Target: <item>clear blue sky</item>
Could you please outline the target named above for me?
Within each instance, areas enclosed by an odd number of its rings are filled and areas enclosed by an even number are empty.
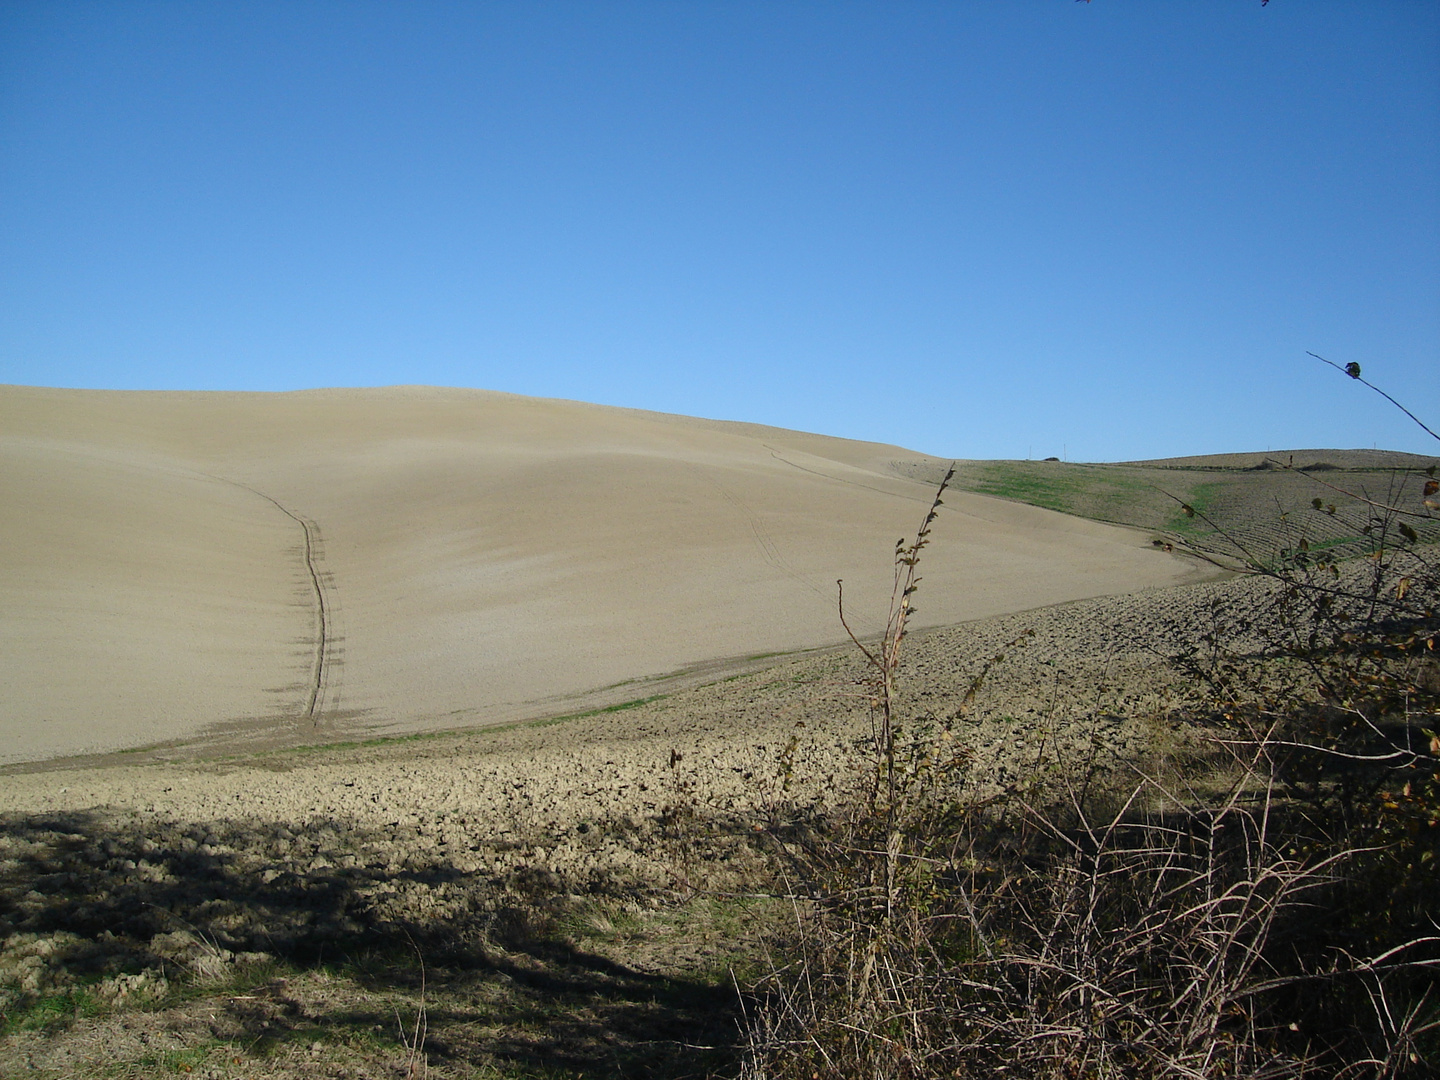
[[[416,383],[477,387],[780,425],[960,456],[1108,460],[1287,446],[1387,446],[1433,453],[1440,447],[1362,388],[1305,356],[1306,349],[1351,362],[1432,422],[1440,422],[1440,4],[1418,0],[1015,0],[1011,2],[282,2],[58,2],[0,3],[0,382],[103,388],[264,389]]]

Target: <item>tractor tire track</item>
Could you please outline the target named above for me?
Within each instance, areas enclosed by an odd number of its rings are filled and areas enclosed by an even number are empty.
[[[820,596],[828,596],[827,592],[788,562],[784,557],[760,518],[747,504],[710,473],[696,466],[695,470],[707,479],[747,522],[755,544],[763,561],[804,587]]]
[[[927,502],[930,496],[912,495],[888,490],[809,468],[789,459],[768,443],[762,443],[763,448],[770,452],[772,458],[800,471],[842,484],[870,491],[893,498],[897,498],[913,502]]]
[[[327,597],[327,586],[330,575],[320,570],[317,564],[320,554],[322,539],[318,525],[312,520],[291,510],[273,497],[244,483],[221,477],[212,477],[241,488],[266,500],[301,527],[304,540],[303,549],[304,563],[312,588],[317,629],[312,670],[304,718],[314,725],[318,725],[328,686],[331,666],[328,655],[331,639],[332,605]]]

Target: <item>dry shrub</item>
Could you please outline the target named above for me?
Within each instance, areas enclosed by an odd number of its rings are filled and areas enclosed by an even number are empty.
[[[1256,745],[1221,798],[1174,792],[1158,779],[1141,778],[1117,807],[1083,793],[1083,778],[1053,778],[989,804],[933,802],[912,804],[913,814],[883,842],[874,818],[856,817],[813,839],[797,865],[796,928],[787,952],[791,962],[770,978],[761,1020],[751,1030],[750,1077],[1154,1077],[1303,1076],[1317,1072],[1399,1076],[1423,1068],[1424,1038],[1437,1024],[1431,999],[1397,991],[1414,971],[1404,949],[1356,962],[1324,948],[1315,922],[1334,917],[1354,852],[1309,853],[1297,841],[1292,813],[1267,777],[1273,764]],[[1390,1024],[1337,1024],[1327,1014],[1358,995],[1372,997]]]
[[[892,614],[881,642],[861,647],[870,664],[874,732],[864,782],[849,811],[785,836],[783,886],[794,902],[794,927],[749,1019],[746,1080],[1023,1076],[1039,1078],[1428,1077],[1440,1064],[1440,915],[1440,674],[1435,661],[1440,580],[1435,552],[1420,546],[1404,515],[1430,512],[1367,499],[1372,558],[1345,566],[1314,555],[1303,541],[1248,568],[1276,582],[1276,608],[1217,621],[1188,667],[1214,690],[1205,720],[1221,732],[1214,745],[1224,783],[1186,788],[1176,769],[1147,776],[1137,764],[1129,790],[1100,787],[1093,775],[1055,763],[1000,797],[981,802],[967,789],[968,759],[944,720],[901,729],[895,681],[920,558],[944,483],[914,542],[897,546]]]

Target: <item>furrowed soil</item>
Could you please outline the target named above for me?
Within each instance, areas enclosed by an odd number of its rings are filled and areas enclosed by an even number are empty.
[[[282,1077],[508,1076],[672,1077],[735,1074],[745,989],[766,964],[766,937],[790,916],[770,869],[794,821],[849,798],[864,768],[869,715],[863,660],[843,648],[782,660],[768,669],[626,707],[507,728],[212,760],[57,762],[42,770],[9,770],[0,791],[0,973],[5,1015],[0,1075]],[[970,784],[980,796],[1018,783],[1052,762],[1086,760],[1124,776],[1135,762],[1189,751],[1205,733],[1180,719],[1193,691],[1169,661],[1195,643],[1221,608],[1264,607],[1264,587],[1239,579],[1076,603],[912,636],[903,679],[905,713],[920,722],[963,714],[956,729],[973,753]],[[975,676],[1000,653],[973,708],[962,707]]]

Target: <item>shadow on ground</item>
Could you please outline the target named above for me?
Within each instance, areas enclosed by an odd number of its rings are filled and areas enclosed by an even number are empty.
[[[0,1007],[4,1010],[0,1065],[74,1075],[88,1067],[112,1069],[133,1034],[139,1067],[164,1033],[172,1054],[190,1052],[213,1075],[287,1074],[285,1061],[310,1059],[315,1066],[292,1075],[379,1076],[404,1065],[418,1030],[433,1075],[688,1077],[734,1073],[740,1004],[722,966],[687,972],[694,960],[648,948],[639,964],[627,952],[644,932],[619,933],[606,912],[646,912],[621,882],[589,883],[587,893],[543,870],[496,876],[458,871],[444,852],[407,850],[404,836],[358,832],[337,821],[313,825],[300,833],[276,822],[182,824],[69,813],[0,817]],[[593,932],[574,934],[577,918]]]

